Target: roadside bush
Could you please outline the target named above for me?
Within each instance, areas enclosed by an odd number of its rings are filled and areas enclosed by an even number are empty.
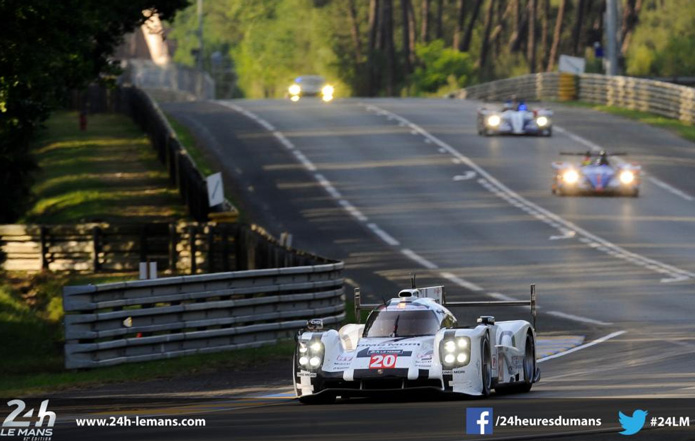
[[[417,44],[415,50],[419,63],[412,75],[412,85],[416,94],[442,93],[464,87],[469,83],[474,70],[472,61],[468,53],[464,53],[445,47],[444,41],[436,40],[426,44]]]

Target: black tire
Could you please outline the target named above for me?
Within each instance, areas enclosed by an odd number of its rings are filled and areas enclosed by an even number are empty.
[[[337,395],[325,392],[317,395],[312,395],[304,396],[299,398],[300,403],[305,404],[311,405],[322,404],[329,404],[334,403]]]
[[[533,380],[535,375],[536,369],[535,347],[534,340],[531,334],[528,332],[526,339],[524,360],[523,361],[523,370],[524,378],[523,382],[518,389],[519,392],[529,392],[533,385]]]
[[[486,335],[481,342],[481,379],[482,383],[481,394],[484,398],[490,395],[492,387],[492,364],[490,348],[488,336]]]

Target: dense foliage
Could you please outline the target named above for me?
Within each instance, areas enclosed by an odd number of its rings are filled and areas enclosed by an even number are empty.
[[[0,223],[14,221],[29,201],[30,176],[36,166],[28,151],[29,143],[36,129],[47,116],[49,112],[63,101],[70,90],[82,87],[97,78],[99,74],[109,70],[109,56],[120,42],[123,35],[145,21],[143,10],[156,10],[164,17],[173,17],[175,11],[186,6],[188,0],[1,0],[0,5],[0,189]]]
[[[204,64],[209,71],[211,55],[216,52],[226,57],[237,78],[230,96],[278,97],[283,95],[289,82],[298,74],[319,73],[338,83],[338,95],[364,95],[369,96],[441,93],[474,82],[529,73],[556,70],[559,54],[587,57],[589,71],[601,72],[603,63],[595,57],[594,44],[604,44],[605,0],[204,0]],[[617,0],[620,6],[618,15],[621,62],[627,72],[642,75],[693,75],[693,60],[689,55],[695,43],[695,31],[692,22],[695,12],[695,2],[687,0]],[[170,36],[178,45],[174,60],[191,65],[196,62],[192,53],[198,46],[196,6],[183,10],[172,24]]]

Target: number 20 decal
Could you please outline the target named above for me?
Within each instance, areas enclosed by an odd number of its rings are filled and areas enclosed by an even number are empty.
[[[372,355],[370,360],[369,367],[370,369],[391,368],[395,367],[397,356],[398,355],[390,354],[385,355],[377,354],[376,355]]]

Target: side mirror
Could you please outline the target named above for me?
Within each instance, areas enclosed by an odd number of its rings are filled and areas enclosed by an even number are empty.
[[[306,329],[309,331],[318,331],[323,330],[324,326],[323,321],[323,319],[311,319],[307,321]]]

